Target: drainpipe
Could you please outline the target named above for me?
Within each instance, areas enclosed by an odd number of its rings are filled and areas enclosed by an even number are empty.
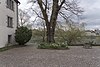
[[[18,7],[20,4],[21,3],[17,3],[16,9],[17,7],[16,13],[17,11],[17,29],[19,25],[18,21],[19,23],[18,12]]]

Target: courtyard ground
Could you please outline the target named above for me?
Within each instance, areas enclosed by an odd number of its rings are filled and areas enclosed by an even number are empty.
[[[69,50],[56,50],[40,49],[36,49],[36,47],[32,46],[28,46],[24,47],[11,49],[3,52],[0,52],[0,67],[100,67],[100,49],[99,45],[97,48],[97,46],[92,48],[93,49],[85,49],[81,47],[83,46],[71,46]]]

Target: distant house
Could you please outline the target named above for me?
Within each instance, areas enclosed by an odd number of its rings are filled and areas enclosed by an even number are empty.
[[[100,36],[100,30],[98,29],[96,30],[87,30],[85,31],[88,37],[89,36]]]
[[[94,32],[97,34],[95,35],[100,35],[100,30],[98,29],[97,28]]]
[[[87,38],[83,41],[87,42],[92,41],[96,44],[99,44],[100,46],[100,30],[86,30],[85,33],[86,31],[86,36]]]
[[[95,32],[95,31],[90,30],[86,30],[86,32],[85,30],[86,36],[97,36]]]
[[[15,43],[14,36],[15,31],[17,27],[18,21],[18,4],[21,3],[17,0],[0,0],[0,48],[3,47],[5,47],[7,44],[12,43],[10,44]]]

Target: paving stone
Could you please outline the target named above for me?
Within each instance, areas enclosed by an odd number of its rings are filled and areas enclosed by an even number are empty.
[[[100,67],[100,49],[99,45],[97,48],[97,46],[92,48],[93,49],[85,49],[80,46],[72,46],[71,45],[70,50],[56,50],[40,49],[36,49],[36,47],[32,46],[26,46],[28,47],[17,48],[6,51],[0,53],[0,67]]]

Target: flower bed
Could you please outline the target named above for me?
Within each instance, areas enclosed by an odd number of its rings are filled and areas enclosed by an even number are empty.
[[[37,48],[42,49],[69,49],[68,46],[68,44],[64,43],[49,43],[51,44],[45,43],[43,43],[37,46],[39,47]]]

